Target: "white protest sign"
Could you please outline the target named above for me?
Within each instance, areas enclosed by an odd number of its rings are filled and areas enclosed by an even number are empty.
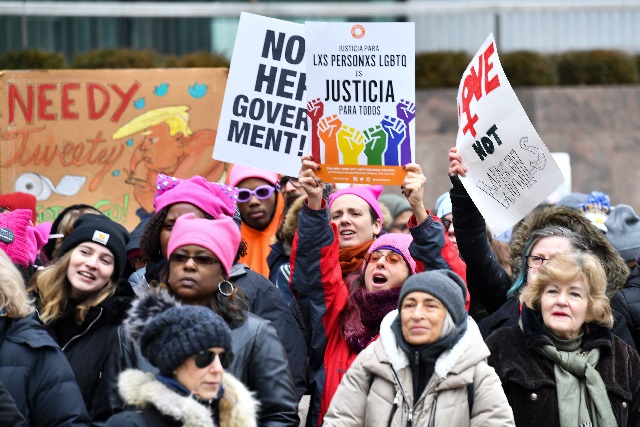
[[[456,146],[468,171],[462,182],[471,198],[482,214],[488,226],[495,235],[501,234],[519,221],[563,183],[564,179],[561,171],[529,120],[507,79],[500,63],[493,35],[490,34],[463,74],[457,96],[458,118],[459,128],[456,141]]]
[[[305,153],[311,151],[307,123],[305,90],[306,84],[304,26],[288,22],[242,12],[240,19],[213,153],[214,159],[255,167],[287,175],[297,176],[300,169],[300,157]]]
[[[309,114],[313,157],[325,166],[316,174],[325,181],[365,184],[400,184],[406,174],[401,166],[415,160],[415,27],[413,23],[374,23],[306,22],[307,106]]]

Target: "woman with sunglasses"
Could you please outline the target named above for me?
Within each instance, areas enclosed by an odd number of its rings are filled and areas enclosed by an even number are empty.
[[[299,180],[309,197],[298,215],[298,232],[292,252],[292,286],[297,295],[308,326],[311,330],[310,367],[314,392],[309,413],[311,425],[320,425],[341,379],[355,358],[378,334],[382,318],[396,307],[401,286],[410,274],[427,269],[452,269],[464,276],[464,265],[445,236],[442,224],[425,210],[422,196],[426,180],[418,164],[408,164],[402,188],[414,214],[409,223],[411,235],[395,233],[381,234],[380,209],[377,199],[382,187],[366,186],[351,187],[332,194],[328,204],[328,213],[322,195],[323,185],[314,173],[319,167],[308,154],[302,157],[302,165]]]
[[[196,217],[191,212],[176,219],[167,248],[169,263],[159,287],[165,289],[183,304],[207,307],[221,317],[231,327],[232,349],[235,356],[227,369],[253,392],[260,403],[259,426],[297,426],[299,422],[297,411],[297,400],[284,348],[275,331],[268,321],[246,311],[247,303],[240,290],[228,278],[241,240],[238,228],[231,218],[220,218],[214,221]]]
[[[150,292],[134,303],[124,324],[125,333],[140,347],[142,353],[158,371],[158,375],[132,369],[121,372],[118,381],[118,389],[123,400],[128,406],[127,410],[111,417],[107,422],[106,427],[166,426],[219,427],[257,427],[257,412],[258,404],[244,385],[232,375],[226,372],[234,358],[231,343],[231,332],[223,319],[208,308],[177,303],[165,290]],[[208,255],[198,254],[193,260],[208,262]]]
[[[185,180],[160,174],[156,182],[156,192],[153,203],[156,214],[149,219],[140,241],[140,248],[143,255],[148,259],[145,276],[145,281],[153,288],[162,278],[162,272],[168,264],[168,245],[177,217],[191,212],[197,218],[204,218],[211,220],[232,216],[238,230],[242,224],[237,203],[237,189],[223,184],[207,182],[202,176],[195,176]],[[306,390],[306,370],[307,350],[301,330],[290,309],[278,289],[265,277],[237,261],[246,254],[247,244],[244,238],[236,248],[237,252],[230,268],[228,279],[240,288],[248,303],[250,312],[271,322],[285,348],[298,400]],[[139,366],[135,363],[129,364],[125,366]]]

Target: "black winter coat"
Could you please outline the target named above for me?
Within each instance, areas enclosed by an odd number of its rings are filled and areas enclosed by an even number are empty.
[[[622,315],[625,319],[628,328],[634,341],[636,349],[640,348],[640,266],[636,266],[631,273],[624,288],[616,293],[611,300],[611,306],[614,310]]]
[[[83,397],[93,425],[102,425],[113,413],[109,399],[109,390],[113,385],[118,372],[117,368],[120,357],[119,329],[124,319],[132,301],[132,297],[115,295],[108,298],[98,305],[90,309],[82,325],[77,325],[70,314],[46,326],[47,330],[60,346],[68,360],[75,375]]]
[[[61,426],[76,427],[89,425],[89,419],[80,390],[68,362],[57,345],[34,314],[25,318],[13,319],[6,317],[0,317],[0,379],[13,398],[18,409],[31,426]]]
[[[485,340],[491,352],[487,362],[495,368],[514,414],[516,425],[520,427],[532,426],[559,427],[559,414],[553,362],[533,350],[534,347],[552,343],[532,310],[523,308],[522,327],[516,326],[499,329]],[[604,382],[619,427],[640,426],[640,356],[626,343],[603,327],[590,325],[591,332],[583,337],[582,349],[589,350],[598,347],[602,351],[596,368]]]

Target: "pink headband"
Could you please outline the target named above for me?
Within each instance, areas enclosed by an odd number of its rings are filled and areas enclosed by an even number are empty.
[[[381,207],[378,202],[378,199],[384,188],[380,185],[365,185],[361,186],[349,187],[338,191],[330,195],[329,204],[329,209],[334,201],[339,197],[346,194],[352,194],[361,198],[367,202],[376,213],[381,222],[383,220]]]
[[[178,248],[187,245],[198,245],[211,251],[219,260],[226,274],[229,278],[231,268],[234,262],[241,240],[240,232],[236,224],[231,218],[225,217],[220,219],[212,220],[201,218],[196,218],[192,212],[179,217],[175,222],[168,244],[167,252],[168,256]]]
[[[154,208],[157,213],[166,207],[178,203],[188,203],[197,207],[206,213],[217,219],[223,216],[233,216],[236,209],[237,189],[224,184],[206,182],[206,179],[200,176],[194,176],[186,180],[168,176],[163,174],[158,174],[156,182],[156,191],[154,199]]]
[[[32,215],[32,211],[28,209],[19,209],[9,212],[0,213],[0,250],[4,251],[16,265],[27,266],[33,265],[40,250],[48,240],[51,229],[51,223],[47,222],[34,226],[31,221]]]

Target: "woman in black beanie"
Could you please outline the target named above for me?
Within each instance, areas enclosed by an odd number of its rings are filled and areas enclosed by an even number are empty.
[[[160,371],[156,375],[133,369],[127,370],[120,374],[118,382],[119,392],[124,402],[131,408],[110,418],[106,427],[164,426],[223,427],[257,427],[257,404],[252,395],[240,381],[224,370],[233,362],[234,355],[231,349],[231,332],[224,320],[209,308],[190,305],[181,305],[164,290],[151,291],[134,303],[124,326],[129,337],[138,344],[144,356]]]
[[[129,239],[128,230],[103,215],[86,214],[77,219],[74,224],[74,231],[67,236],[59,248],[58,257],[55,263],[39,272],[33,277],[29,289],[35,297],[39,315],[47,330],[63,351],[73,369],[91,419],[94,425],[105,422],[112,413],[108,396],[110,379],[115,381],[116,365],[119,360],[119,336],[118,329],[124,318],[132,300],[131,296],[118,293],[117,284],[127,262],[125,246]]]

